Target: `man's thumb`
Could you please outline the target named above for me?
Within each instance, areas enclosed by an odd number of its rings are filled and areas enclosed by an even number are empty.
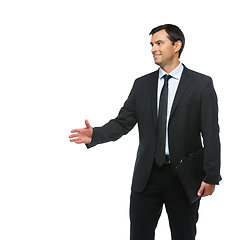
[[[85,120],[85,124],[87,128],[91,128],[91,125],[90,125],[88,120]]]
[[[200,188],[198,192],[198,196],[201,196],[203,194],[204,188],[204,187],[203,183],[202,183]]]

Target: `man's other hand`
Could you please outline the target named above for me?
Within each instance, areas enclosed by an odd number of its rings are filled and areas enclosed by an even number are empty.
[[[198,196],[204,197],[207,196],[212,195],[215,190],[215,186],[214,184],[210,184],[203,182],[202,182],[201,186],[198,192]]]

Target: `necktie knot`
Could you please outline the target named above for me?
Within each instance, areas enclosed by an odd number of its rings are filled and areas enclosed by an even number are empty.
[[[167,82],[168,82],[168,80],[173,76],[165,74],[163,77],[164,77],[164,81]]]

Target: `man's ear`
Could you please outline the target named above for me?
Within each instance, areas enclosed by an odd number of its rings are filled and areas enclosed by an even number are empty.
[[[179,39],[177,42],[176,41],[174,45],[175,49],[175,53],[179,52],[179,50],[180,50],[182,46],[182,43]]]

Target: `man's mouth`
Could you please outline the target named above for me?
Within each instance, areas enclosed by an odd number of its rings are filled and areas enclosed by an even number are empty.
[[[154,53],[153,55],[154,59],[156,59],[162,54],[160,53]]]

